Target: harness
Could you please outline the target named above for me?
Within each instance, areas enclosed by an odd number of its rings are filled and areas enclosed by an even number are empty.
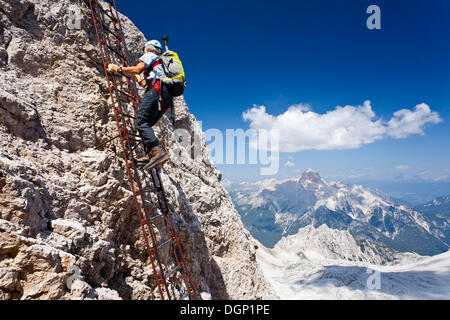
[[[152,82],[147,82],[145,89],[146,87],[146,93],[153,88],[157,91],[158,97],[158,110],[161,111],[165,112],[169,109],[168,108],[164,108],[165,104],[162,95],[162,83],[163,83],[160,78],[156,77],[156,74],[155,77]],[[158,60],[148,68],[147,69],[144,74],[146,80],[149,76],[151,71],[157,66],[162,64],[160,60]]]

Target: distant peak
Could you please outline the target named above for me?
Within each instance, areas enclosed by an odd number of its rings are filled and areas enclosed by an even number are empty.
[[[318,172],[317,172],[312,169],[306,169],[308,170],[304,171],[300,179],[300,182],[307,181],[309,181],[317,183],[323,183],[323,181],[321,177]]]

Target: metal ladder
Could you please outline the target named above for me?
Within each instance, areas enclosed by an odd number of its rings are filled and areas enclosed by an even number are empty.
[[[123,74],[111,75],[107,72],[108,63],[114,63],[129,66],[128,55],[125,40],[116,5],[114,0],[89,0],[93,23],[98,41],[104,70],[111,98],[111,102],[118,131],[118,135],[102,144],[103,145],[119,137],[120,142],[135,206],[140,222],[148,255],[153,271],[153,279],[161,300],[187,299],[194,300],[198,298],[183,255],[172,217],[173,213],[169,207],[161,178],[158,169],[154,168],[149,173],[139,168],[136,163],[136,153],[145,151],[144,145],[134,125],[140,100],[135,81],[132,77]]]

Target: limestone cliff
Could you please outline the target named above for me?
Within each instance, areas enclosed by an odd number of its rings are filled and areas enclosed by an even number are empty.
[[[100,151],[93,147],[117,135],[109,101],[109,97],[88,6],[85,1],[53,0],[0,0],[0,299],[152,299],[154,288],[150,279],[151,273],[138,220],[121,157],[120,147],[117,141]],[[221,174],[212,162],[201,129],[182,97],[176,99],[176,128],[185,129],[200,142],[200,156],[193,158],[191,150],[181,143],[165,115],[157,125],[157,132],[174,160],[161,172],[171,207],[177,213],[176,220],[186,260],[196,287],[203,298],[226,299],[265,299],[274,297],[256,262],[251,236],[244,228],[228,194],[220,184]],[[126,17],[121,16],[131,60],[136,61],[145,40],[144,36]],[[68,6],[77,6],[82,16],[80,30],[67,28]],[[75,270],[77,280],[70,282]]]

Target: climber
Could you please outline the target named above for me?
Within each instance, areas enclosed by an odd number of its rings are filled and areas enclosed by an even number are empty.
[[[139,62],[136,66],[129,67],[125,67],[112,64],[108,64],[108,72],[114,74],[120,73],[134,75],[135,78],[141,85],[146,87],[146,93],[143,99],[137,115],[136,126],[143,140],[145,147],[146,156],[136,159],[138,164],[145,163],[144,168],[147,170],[162,165],[170,159],[167,153],[161,146],[152,128],[167,110],[173,106],[173,97],[165,85],[161,85],[161,79],[164,75],[164,69],[159,60],[162,53],[162,47],[159,41],[155,40],[151,40],[146,43],[144,47],[144,54],[140,57]],[[139,75],[144,72],[145,78],[143,81]]]

